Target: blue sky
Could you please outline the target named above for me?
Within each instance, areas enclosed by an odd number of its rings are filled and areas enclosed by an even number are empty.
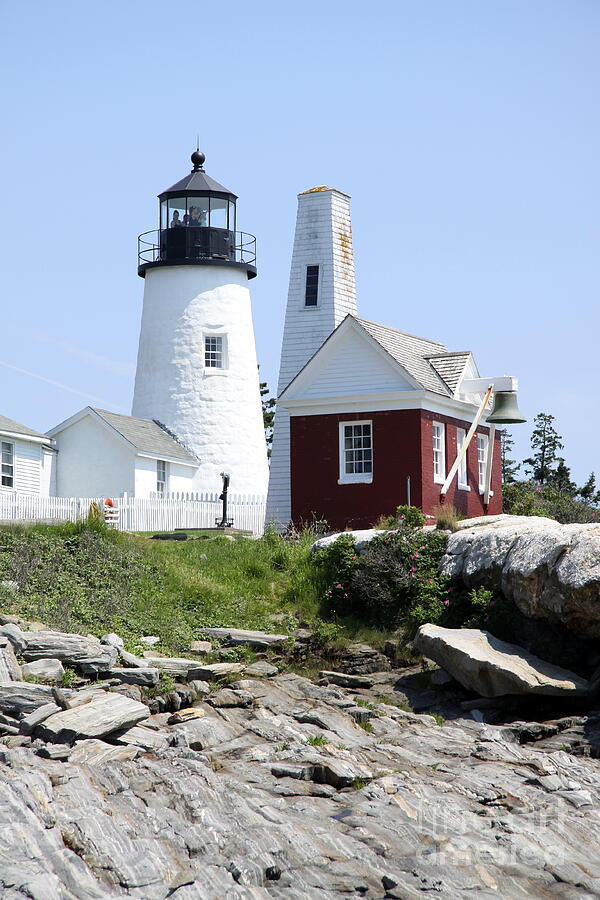
[[[472,349],[483,375],[514,374],[520,378],[520,405],[530,421],[539,410],[554,414],[574,476],[581,482],[594,468],[600,479],[600,412],[597,392],[599,315],[600,3],[595,0],[421,0],[346,4],[310,0],[294,5],[271,2],[213,4],[138,2],[10,2],[0,0],[0,78],[4,133],[0,148],[4,209],[0,225],[0,413],[45,431],[87,403],[130,411],[143,288],[136,272],[136,235],[157,225],[157,194],[189,171],[189,156],[199,132],[208,173],[238,194],[239,227],[257,235],[259,275],[252,283],[257,347],[262,374],[275,389],[298,191],[326,183],[351,194],[360,315],[441,342],[453,350]],[[514,429],[519,460],[528,454],[530,424]]]

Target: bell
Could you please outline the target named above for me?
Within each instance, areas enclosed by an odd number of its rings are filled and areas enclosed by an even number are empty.
[[[499,391],[494,393],[494,400],[492,412],[487,418],[487,424],[517,424],[527,422],[526,418],[522,416],[518,408],[516,391]]]

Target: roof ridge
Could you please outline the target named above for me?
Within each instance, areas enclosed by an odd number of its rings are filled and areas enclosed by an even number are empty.
[[[434,344],[445,349],[445,345],[441,342],[410,333],[396,328],[372,321],[359,316],[354,316],[353,314],[349,314],[359,322],[362,323],[366,323],[390,331],[418,340],[431,344]]]
[[[468,350],[462,351],[447,351],[446,353],[438,354],[432,354],[423,358],[430,360],[431,359],[444,358],[448,356],[457,356],[470,355],[472,351]]]

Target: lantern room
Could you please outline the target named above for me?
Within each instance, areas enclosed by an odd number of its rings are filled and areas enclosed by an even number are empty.
[[[143,233],[138,240],[138,273],[142,278],[149,267],[181,265],[224,265],[245,268],[250,279],[256,276],[256,243],[254,235],[236,231],[236,195],[207,175],[204,169],[205,155],[197,149],[191,156],[193,167],[191,173],[159,195],[159,229]]]

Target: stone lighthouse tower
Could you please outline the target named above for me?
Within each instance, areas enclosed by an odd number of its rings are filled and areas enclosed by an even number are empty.
[[[193,490],[217,491],[221,485],[220,472],[229,473],[233,492],[264,495],[267,489],[268,467],[248,280],[256,276],[255,237],[236,231],[236,195],[204,172],[205,155],[197,150],[192,155],[193,171],[159,195],[159,229],[140,235],[138,273],[145,281],[142,317],[132,412],[134,416],[156,420],[197,456],[200,463]]]

